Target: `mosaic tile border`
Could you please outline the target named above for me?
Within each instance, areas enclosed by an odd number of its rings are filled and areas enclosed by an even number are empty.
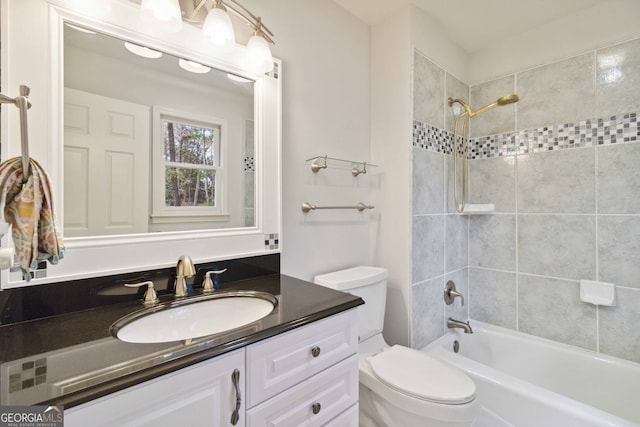
[[[413,120],[413,146],[416,147],[451,155],[453,151],[453,133],[424,123],[416,120]],[[461,145],[462,137],[458,137],[458,152],[461,156],[462,149]]]
[[[39,358],[14,365],[9,367],[9,393],[13,393],[46,383],[47,379],[47,358]]]
[[[274,233],[270,234],[265,234],[264,237],[265,249],[268,250],[279,249],[279,240],[278,233]]]
[[[623,143],[640,142],[640,125],[637,112],[633,112],[602,118],[589,119],[574,123],[568,123],[474,138],[469,139],[469,159],[477,159],[521,154],[551,151],[590,146]],[[453,133],[436,128],[418,121],[414,121],[413,128],[413,146],[447,154],[452,154]]]
[[[243,159],[244,172],[255,172],[255,160],[253,156],[246,156]]]

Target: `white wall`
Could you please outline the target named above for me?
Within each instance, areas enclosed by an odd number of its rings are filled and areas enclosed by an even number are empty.
[[[410,8],[411,18],[411,42],[421,53],[443,69],[463,82],[467,82],[470,77],[471,71],[469,67],[469,60],[468,55],[462,48],[446,37],[444,28],[441,23],[425,12],[421,9],[414,6]]]
[[[317,274],[361,264],[371,264],[369,224],[377,213],[350,211],[317,211],[303,214],[300,207],[302,202],[307,201],[319,205],[352,205],[360,201],[369,203],[371,175],[367,174],[356,179],[346,169],[326,169],[314,175],[304,160],[318,155],[366,161],[369,157],[369,122],[370,82],[369,27],[331,1],[303,0],[270,0],[267,6],[263,0],[250,0],[242,3],[254,13],[262,15],[263,20],[275,34],[276,45],[272,47],[273,55],[283,60],[283,204],[282,273],[309,280]]]
[[[411,114],[410,105],[411,79],[410,12],[407,7],[372,27],[372,50],[371,67],[372,71],[371,130],[371,143],[372,159],[380,164],[382,173],[374,188],[373,199],[380,215],[379,222],[372,225],[373,240],[372,247],[374,264],[389,270],[387,304],[384,329],[386,341],[392,344],[407,344],[409,339],[410,299],[410,270],[411,226],[410,222],[411,160]]]

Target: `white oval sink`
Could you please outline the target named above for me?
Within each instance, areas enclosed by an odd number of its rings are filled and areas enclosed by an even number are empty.
[[[266,316],[272,312],[277,304],[277,299],[271,295],[263,292],[245,291],[238,291],[201,296],[167,303],[141,310],[121,318],[110,327],[112,335],[122,341],[134,343],[157,343],[187,340],[232,330],[256,321]]]

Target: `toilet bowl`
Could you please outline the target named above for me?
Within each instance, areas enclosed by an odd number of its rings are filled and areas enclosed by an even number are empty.
[[[469,427],[480,409],[475,396],[475,384],[465,373],[441,362],[420,351],[399,345],[388,346],[382,335],[386,294],[387,270],[375,267],[356,267],[317,276],[313,282],[360,296],[366,303],[358,308],[359,326],[359,367],[360,395],[359,400],[360,426],[395,427]]]

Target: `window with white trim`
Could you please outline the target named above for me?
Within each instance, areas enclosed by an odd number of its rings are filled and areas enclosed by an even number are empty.
[[[153,149],[154,153],[153,208],[153,222],[225,221],[228,217],[224,210],[226,187],[226,175],[224,157],[227,126],[226,120],[173,111],[155,107],[154,112],[154,136]]]

